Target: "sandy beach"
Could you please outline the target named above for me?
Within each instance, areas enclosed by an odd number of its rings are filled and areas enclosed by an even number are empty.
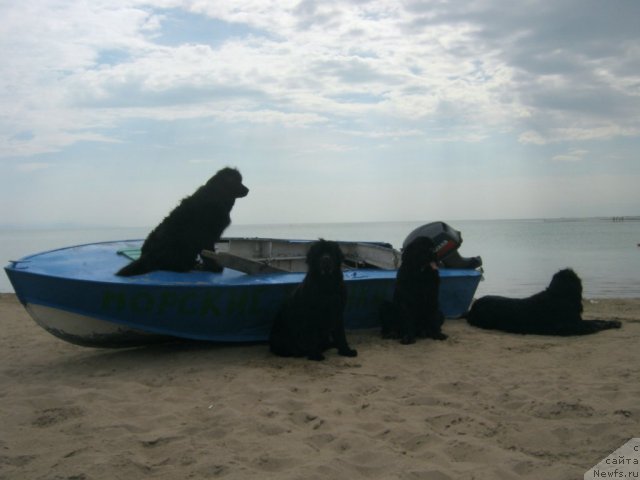
[[[99,479],[359,479],[582,479],[584,472],[631,438],[640,436],[640,299],[585,301],[585,318],[620,319],[623,328],[583,337],[561,338],[513,335],[474,329],[461,320],[448,320],[443,329],[451,338],[443,343],[425,339],[409,347],[380,338],[375,331],[349,332],[350,343],[360,352],[356,359],[342,358],[331,352],[323,363],[272,357],[265,345],[220,346],[203,344],[172,344],[125,350],[102,350],[69,345],[45,332],[33,322],[12,293],[0,295],[1,338],[0,345],[0,479],[88,480]]]

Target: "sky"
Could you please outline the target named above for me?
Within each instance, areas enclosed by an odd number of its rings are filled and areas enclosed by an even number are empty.
[[[439,0],[252,0],[240,1],[168,0],[0,0],[0,221],[0,225],[154,226],[183,198],[225,166],[238,167],[251,194],[237,201],[231,216],[235,224],[247,224],[543,218],[640,215],[640,3],[636,0],[479,0],[471,2]]]

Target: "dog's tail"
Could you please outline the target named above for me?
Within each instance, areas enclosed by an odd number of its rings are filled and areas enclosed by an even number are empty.
[[[144,257],[140,257],[139,259],[133,261],[118,271],[116,275],[125,277],[138,275],[142,274],[147,273],[153,270],[152,266],[148,263]]]

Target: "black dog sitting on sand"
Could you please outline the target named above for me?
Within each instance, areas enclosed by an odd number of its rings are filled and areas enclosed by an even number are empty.
[[[323,352],[332,347],[337,347],[339,355],[351,357],[357,356],[357,351],[348,346],[344,327],[343,314],[347,299],[347,293],[341,268],[344,257],[337,242],[321,240],[313,243],[306,256],[308,271],[302,283],[296,287],[292,294],[285,302],[276,317],[269,336],[270,350],[277,355],[287,357],[306,357],[311,360],[324,360]]]
[[[142,247],[140,258],[132,262],[120,270],[116,275],[125,276],[133,276],[156,270],[165,270],[185,272],[196,267],[198,254],[205,248],[214,248],[214,244],[231,222],[230,212],[234,205],[235,199],[245,197],[249,191],[242,183],[242,177],[236,169],[224,168],[216,173],[208,182],[191,195],[182,200],[147,237]],[[221,267],[211,261],[205,268],[215,271],[222,271]]]
[[[486,329],[493,329],[513,333],[566,336],[591,334],[607,329],[620,328],[620,321],[582,320],[582,281],[572,269],[562,269],[554,275],[549,286],[543,291],[524,299],[507,298],[498,296],[485,296],[475,301],[466,316],[469,324]]]
[[[436,262],[437,258],[433,241],[427,237],[417,237],[402,251],[402,262],[397,274],[396,284],[392,302],[383,302],[380,313],[383,338],[399,338],[402,344],[410,344],[415,343],[416,337],[429,338],[443,340],[448,337],[440,331],[445,318],[439,309],[439,290],[440,280]]]

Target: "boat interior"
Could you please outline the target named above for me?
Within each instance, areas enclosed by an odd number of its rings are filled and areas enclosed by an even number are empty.
[[[225,238],[215,244],[215,251],[207,250],[201,252],[202,259],[212,259],[222,266],[251,274],[260,273],[295,272],[306,272],[306,253],[313,242],[277,239],[251,238]],[[340,241],[339,245],[345,257],[342,270],[347,270],[367,268],[372,269],[395,270],[400,266],[401,254],[387,243],[363,242],[348,242]]]

